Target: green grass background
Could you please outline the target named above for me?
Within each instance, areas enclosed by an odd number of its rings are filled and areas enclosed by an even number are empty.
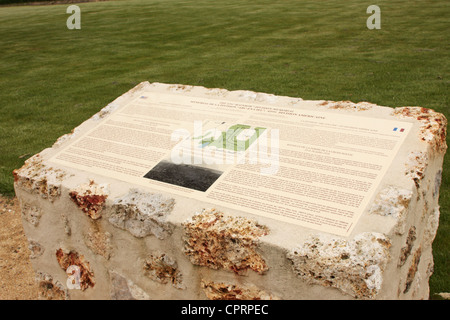
[[[138,0],[88,3],[81,3],[81,30],[67,30],[67,5],[0,7],[0,194],[14,195],[12,170],[21,167],[25,159],[51,145],[60,136],[70,131],[111,101],[142,81],[173,83],[258,91],[307,99],[366,101],[386,106],[420,106],[435,109],[449,117],[449,29],[450,1],[389,1],[333,0],[275,1],[226,0],[222,1]],[[449,161],[446,156],[440,197],[441,215],[439,231],[434,243],[435,271],[430,281],[432,299],[439,292],[450,292],[449,259],[450,178]],[[381,30],[370,30],[366,28],[367,6],[377,4],[381,9]]]

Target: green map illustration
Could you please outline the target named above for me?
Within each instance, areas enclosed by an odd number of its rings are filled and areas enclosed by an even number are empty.
[[[214,135],[214,130],[208,131],[202,136],[192,138],[195,140],[200,140],[199,144],[201,148],[210,147],[215,147],[218,149],[223,149],[233,151],[246,151],[254,141],[256,141],[261,134],[267,129],[262,127],[258,127],[252,128],[250,125],[236,124],[229,127],[226,131],[222,131],[220,135]]]

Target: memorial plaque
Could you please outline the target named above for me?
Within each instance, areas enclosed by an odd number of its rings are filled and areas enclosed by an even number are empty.
[[[410,122],[364,117],[303,109],[290,106],[271,106],[255,103],[246,103],[176,94],[164,94],[142,90],[139,96],[118,109],[91,129],[60,150],[49,162],[116,178],[132,183],[191,197],[204,202],[209,202],[338,235],[348,235],[369,203],[412,126]]]
[[[311,101],[262,93],[143,82],[106,106],[71,132],[59,138],[53,146],[28,159],[23,167],[14,171],[16,195],[20,201],[25,232],[30,242],[40,253],[32,258],[43,298],[80,299],[423,299],[428,297],[428,281],[433,269],[432,245],[439,222],[439,191],[446,145],[446,119],[442,114],[420,107],[387,108],[366,102],[332,101]]]

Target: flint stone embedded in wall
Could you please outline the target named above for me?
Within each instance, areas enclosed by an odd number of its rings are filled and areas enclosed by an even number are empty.
[[[256,221],[241,217],[235,217],[226,215],[214,209],[206,209],[193,216],[183,224],[185,234],[184,238],[185,244],[184,251],[193,264],[209,267],[213,269],[223,269],[232,271],[238,274],[242,273],[249,269],[261,274],[267,271],[269,268],[264,259],[258,251],[258,242],[260,237],[268,234],[269,230],[266,226],[259,225]]]
[[[37,272],[36,277],[36,281],[38,285],[38,295],[39,299],[44,300],[69,300],[69,295],[67,290],[58,280],[54,280],[52,276],[44,272]]]
[[[95,286],[94,274],[92,270],[88,261],[86,261],[85,256],[81,255],[74,251],[66,252],[61,248],[56,251],[56,258],[61,268],[65,271],[67,271],[69,267],[74,266],[78,266],[80,273],[80,283],[79,283],[81,290],[85,290],[89,288]]]
[[[370,213],[385,216],[391,217],[397,220],[396,227],[396,234],[402,235],[405,231],[407,211],[411,201],[412,195],[413,194],[411,190],[403,189],[391,186],[390,186],[380,191],[374,201],[370,209]]]
[[[419,121],[421,124],[420,126],[419,137],[422,141],[427,142],[431,147],[433,151],[438,153],[445,152],[447,148],[446,140],[447,126],[447,120],[444,115],[428,108],[418,107],[398,107],[393,112],[394,115],[400,118],[412,118]]]
[[[407,293],[411,288],[414,280],[416,276],[422,253],[422,248],[419,246],[417,250],[415,252],[410,266],[407,275],[405,286],[403,293]]]
[[[424,242],[424,246],[431,246],[435,237],[436,237],[437,232],[439,224],[440,212],[440,208],[438,205],[431,213],[428,217],[427,219],[423,242]]]
[[[423,152],[411,152],[408,156],[408,158],[405,164],[405,175],[411,178],[414,182],[418,189],[423,178],[426,170],[428,166],[429,159],[428,158],[428,154]]]
[[[101,218],[102,214],[102,210],[104,206],[107,197],[108,197],[106,185],[99,185],[92,180],[89,183],[83,184],[74,189],[70,191],[69,195],[73,202],[85,213],[94,220]]]
[[[299,277],[312,284],[319,284],[324,286],[333,287],[338,289],[357,298],[375,298],[382,285],[383,277],[383,271],[389,259],[389,248],[391,245],[390,240],[382,234],[372,233],[363,233],[356,236],[351,240],[347,240],[340,238],[335,238],[323,234],[319,234],[312,236],[299,247],[293,249],[288,253],[288,257],[292,262],[293,268]]]
[[[29,243],[28,248],[30,251],[30,257],[31,259],[35,259],[43,255],[43,254],[45,250],[42,245],[37,242],[33,240],[29,240]]]
[[[63,170],[50,167],[44,163],[39,153],[25,161],[25,164],[19,169],[14,170],[13,172],[15,184],[30,193],[39,195],[42,199],[47,199],[52,202],[60,196],[61,192],[61,182],[66,178],[67,174]]]
[[[406,243],[404,247],[402,247],[401,252],[400,258],[398,263],[398,267],[399,267],[403,266],[411,253],[414,243],[416,239],[416,227],[412,226],[409,231],[406,239]]]
[[[35,227],[37,227],[39,223],[40,219],[42,215],[42,211],[39,207],[31,205],[27,203],[23,203],[21,206],[21,210],[22,218],[31,224]]]
[[[208,281],[202,280],[201,285],[204,292],[208,299],[213,300],[280,300],[277,297],[262,290],[254,285],[239,285],[220,282]]]
[[[116,227],[129,231],[134,237],[141,238],[151,235],[155,235],[158,239],[165,239],[171,232],[171,227],[166,221],[166,217],[173,209],[175,202],[173,199],[167,199],[159,194],[152,194],[143,192],[133,188],[129,193],[122,197],[115,200],[110,211],[109,222]]]
[[[111,300],[149,300],[150,298],[148,294],[140,288],[133,283],[132,281],[127,279],[118,273],[114,271],[109,272],[111,284]]]
[[[111,242],[112,235],[108,232],[104,232],[96,225],[91,225],[88,232],[84,236],[86,246],[90,249],[96,254],[103,256],[107,260],[109,260],[112,253],[112,246]]]
[[[182,274],[178,268],[176,261],[172,258],[165,254],[160,252],[154,252],[146,258],[143,269],[146,276],[153,280],[163,284],[170,283],[174,287],[178,289],[184,289],[186,288],[182,281]]]

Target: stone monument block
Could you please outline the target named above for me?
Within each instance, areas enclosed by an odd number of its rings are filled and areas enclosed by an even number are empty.
[[[432,243],[439,224],[439,191],[446,145],[446,118],[440,113],[421,107],[388,108],[365,102],[311,101],[262,93],[143,82],[115,100],[71,132],[59,138],[53,146],[28,159],[23,167],[14,171],[16,195],[20,201],[24,228],[33,252],[31,257],[42,299],[427,299],[429,294],[428,280],[433,271]]]

